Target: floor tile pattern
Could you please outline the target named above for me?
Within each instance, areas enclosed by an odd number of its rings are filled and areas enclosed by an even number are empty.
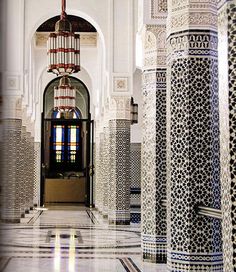
[[[32,211],[22,219],[20,224],[1,224],[1,231],[2,237],[0,248],[1,253],[0,266],[2,272],[21,272],[25,271],[30,272],[67,272],[65,271],[73,272],[78,271],[99,272],[110,271],[123,272],[127,271],[133,272],[137,271],[150,272],[158,271],[163,272],[167,271],[165,265],[156,265],[148,263],[143,263],[141,258],[140,237],[140,228],[131,226],[110,226],[107,219],[93,209],[89,209],[81,206],[57,206],[49,205],[48,210],[40,211]]]

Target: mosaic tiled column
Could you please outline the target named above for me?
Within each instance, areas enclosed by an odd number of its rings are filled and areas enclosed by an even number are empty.
[[[143,74],[143,131],[142,154],[142,185],[141,198],[142,204],[141,208],[142,232],[142,251],[144,260],[159,263],[166,263],[166,207],[162,206],[162,201],[166,199],[166,53],[165,44],[166,26],[147,26],[145,38],[145,68]]]
[[[104,191],[104,182],[105,178],[104,173],[104,160],[105,162],[104,155],[104,132],[101,132],[100,135],[100,172],[101,170],[100,175],[101,180],[100,195],[100,211],[103,215],[104,197],[103,199]]]
[[[141,143],[131,143],[130,150],[130,174],[131,178],[130,191],[130,198],[131,218],[131,222],[134,223],[140,223],[141,219]]]
[[[34,162],[35,159],[34,154],[34,139],[31,135],[31,133],[30,132],[28,136],[29,138],[29,170],[30,176],[29,174],[30,180],[30,203],[29,201],[30,210],[33,210],[34,204],[33,199],[34,201],[34,181],[35,177],[34,170],[35,169]]]
[[[130,169],[129,165],[130,153],[130,120],[109,120],[110,134],[110,165],[109,163],[110,171],[110,180],[109,203],[109,211],[108,218],[110,224],[114,224],[121,225],[130,224]]]
[[[236,241],[235,237],[236,229],[236,174],[236,160],[235,153],[236,131],[235,126],[236,114],[236,80],[235,76],[236,66],[236,37],[235,33],[236,29],[236,1],[232,1],[222,2],[219,3],[218,21],[219,37],[219,84],[220,106],[220,118],[221,140],[221,169],[222,203],[222,213],[223,217],[222,224],[224,267],[224,272],[232,271],[236,271]]]
[[[103,204],[102,213],[105,218],[109,217],[108,216],[108,206],[109,188],[109,181],[110,177],[109,176],[110,164],[109,145],[109,128],[106,126],[103,131],[104,131],[103,136],[104,136],[103,141],[103,146],[102,144],[103,152],[103,166],[102,170],[103,182],[102,181],[103,187]]]
[[[30,132],[27,131],[26,134],[26,142],[25,159],[25,169],[24,169],[26,177],[27,183],[27,193],[26,197],[27,201],[27,213],[29,213],[31,205],[31,175],[30,170],[31,172],[30,165]]]
[[[20,169],[21,183],[21,193],[20,191],[21,199],[21,207],[22,211],[21,213],[23,217],[24,215],[24,214],[29,212],[29,208],[27,204],[28,194],[27,195],[28,190],[27,175],[26,167],[27,163],[26,158],[26,146],[27,148],[26,139],[26,126],[22,126],[21,131],[21,165]]]
[[[3,119],[2,122],[3,131],[2,132],[2,140],[1,161],[2,165],[1,166],[1,220],[8,222],[16,223],[20,222],[21,213],[20,212],[20,181],[18,173],[18,165],[21,135],[21,120],[17,119]]]
[[[108,219],[110,224],[123,225],[130,224],[130,118],[130,98],[126,97],[120,97],[118,96],[111,99],[110,104],[110,110],[109,114],[110,116],[109,125],[110,163],[109,161],[110,174],[109,187],[110,185],[109,194],[109,204]]]
[[[96,148],[95,167],[95,174],[96,178],[95,191],[95,206],[100,213],[102,210],[102,160],[102,149],[100,136],[100,132],[98,131],[96,135]]]
[[[34,201],[33,199],[34,206],[38,206],[39,202],[40,184],[40,151],[40,143],[38,142],[34,142]]]
[[[216,2],[206,0],[198,2],[190,0],[183,2],[175,2],[171,0],[168,3],[168,66],[167,81],[168,85],[167,92],[167,170],[167,241],[168,245],[167,252],[167,262],[169,271],[222,271],[223,266],[221,238],[221,224],[220,220],[205,216],[198,215],[196,208],[200,205],[221,209],[219,133],[218,77],[217,44],[217,17]]]

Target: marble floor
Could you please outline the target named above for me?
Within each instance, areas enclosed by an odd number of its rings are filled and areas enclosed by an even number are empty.
[[[143,263],[141,259],[140,236],[140,227],[137,223],[129,226],[111,226],[97,211],[81,206],[49,206],[47,210],[33,210],[18,224],[1,224],[1,243],[0,272],[80,272],[109,272],[114,271],[119,272],[132,271],[155,272],[167,272],[166,266],[159,264]]]

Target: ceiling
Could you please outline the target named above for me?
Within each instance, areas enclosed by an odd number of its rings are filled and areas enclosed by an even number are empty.
[[[97,32],[93,25],[91,24],[86,20],[80,17],[75,16],[71,15],[66,16],[71,23],[73,32]],[[55,26],[56,22],[60,20],[60,16],[56,16],[49,19],[42,24],[41,24],[37,30],[37,32],[54,32],[55,30]]]

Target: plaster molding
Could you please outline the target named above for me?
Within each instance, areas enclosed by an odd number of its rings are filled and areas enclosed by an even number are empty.
[[[97,45],[97,33],[84,32],[80,33],[77,34],[80,34],[80,45],[83,47],[96,47]],[[38,48],[46,48],[47,46],[47,41],[49,34],[49,32],[36,32],[35,35],[35,46]]]

